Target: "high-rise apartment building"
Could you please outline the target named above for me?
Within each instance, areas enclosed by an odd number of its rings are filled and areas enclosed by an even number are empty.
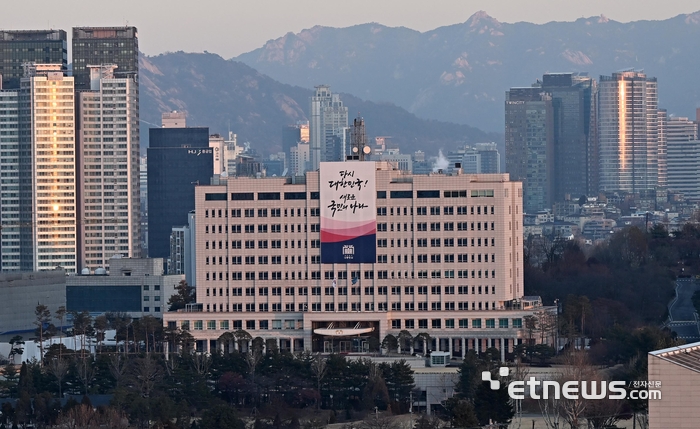
[[[505,117],[506,170],[510,175],[510,180],[523,181],[523,205],[525,213],[533,213],[546,209],[551,209],[554,195],[554,137],[552,97],[539,87],[527,87],[525,88],[511,88],[506,94]]]
[[[2,78],[0,89],[19,89],[20,81],[24,74],[23,63],[59,64],[63,71],[67,70],[67,33],[62,30],[2,30],[0,34],[0,74]]]
[[[150,128],[149,133],[149,146],[147,154],[148,232],[148,247],[149,257],[168,258],[170,254],[170,237],[173,226],[181,226],[187,224],[187,214],[194,209],[194,194],[196,186],[208,184],[214,172],[213,149],[209,147],[209,129],[205,127],[185,127],[183,128]]]
[[[20,271],[20,189],[19,160],[20,156],[19,143],[20,124],[19,119],[19,90],[0,90],[0,218],[0,271]]]
[[[601,76],[599,86],[598,126],[599,132],[599,186],[601,191],[616,191],[637,192],[656,188],[659,184],[659,124],[657,80],[639,71],[625,71],[606,76]]]
[[[597,85],[595,80],[582,73],[550,73],[544,75],[540,85],[543,91],[550,95],[552,99],[554,141],[553,146],[554,166],[554,176],[553,197],[554,201],[564,201],[567,197],[577,198],[583,195],[598,193],[597,176],[597,123],[596,119],[597,109]]]
[[[304,178],[229,178],[217,184],[195,188],[197,304],[189,311],[165,313],[164,322],[168,328],[188,330],[195,338],[198,350],[211,351],[232,347],[230,341],[220,338],[224,333],[243,329],[253,336],[276,341],[281,350],[325,352],[366,351],[367,344],[407,329],[413,336],[426,332],[436,344],[431,348],[463,357],[467,351],[498,347],[503,355],[528,336],[523,329],[523,318],[534,311],[525,303],[540,301],[523,295],[522,184],[509,181],[507,175],[413,175],[390,168],[385,162],[322,163],[319,171],[307,172]],[[343,209],[333,194],[352,194],[357,214],[337,215]],[[350,242],[337,245],[339,239]]]
[[[79,92],[77,97],[79,115],[78,128],[79,140],[78,161],[80,238],[78,249],[79,257],[79,268],[95,269],[99,267],[107,267],[111,258],[116,255],[139,259],[141,246],[140,239],[141,214],[140,199],[140,154],[138,108],[138,93],[134,79],[130,77],[119,78],[115,76],[116,65],[87,65],[91,75],[89,90]]]
[[[76,90],[90,90],[90,72],[88,66],[93,65],[113,64],[117,66],[114,77],[123,78],[132,78],[138,87],[138,72],[139,68],[138,57],[139,53],[138,42],[138,33],[136,27],[74,27],[72,31],[72,72],[75,79]]]
[[[668,185],[668,175],[667,142],[667,129],[668,115],[666,109],[657,109],[658,114],[657,118],[658,122],[658,187],[661,188],[666,189]]]
[[[697,123],[685,117],[669,117],[666,125],[668,190],[683,192],[684,198],[695,201],[700,200],[700,144]]]
[[[345,148],[347,140],[348,116],[348,109],[341,101],[338,94],[333,94],[328,85],[320,85],[315,87],[316,91],[311,100],[309,128],[309,135],[311,163],[310,170],[318,170],[320,162],[333,161],[341,161],[345,159]]]
[[[19,247],[20,261],[20,270],[27,271],[46,270],[61,266],[68,272],[75,272],[77,265],[77,228],[75,116],[75,100],[73,78],[64,75],[61,64],[26,64],[25,76],[21,80],[19,111],[19,155],[17,168],[19,172],[19,235],[13,235],[11,248]],[[8,213],[14,219],[18,213]]]

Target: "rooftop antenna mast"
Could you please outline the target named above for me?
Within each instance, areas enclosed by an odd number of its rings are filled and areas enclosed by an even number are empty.
[[[367,143],[364,119],[360,116],[358,111],[358,117],[354,119],[352,128],[351,129],[351,154],[347,156],[347,160],[355,160],[364,161],[366,156],[368,156],[371,152],[371,148],[367,144]]]

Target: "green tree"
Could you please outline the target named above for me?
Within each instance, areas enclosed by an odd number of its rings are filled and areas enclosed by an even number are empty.
[[[234,409],[231,407],[224,405],[216,405],[203,413],[199,428],[204,429],[245,429],[245,425],[238,417]]]
[[[484,362],[479,359],[474,350],[469,350],[464,359],[458,371],[459,377],[456,389],[460,397],[469,400],[473,400],[477,389],[481,382],[481,372],[486,369]]]
[[[514,416],[514,412],[507,389],[507,383],[501,382],[500,388],[496,390],[492,390],[489,382],[482,382],[477,388],[474,401],[475,412],[478,420],[481,425],[485,425],[491,422],[503,424],[509,424]],[[492,374],[492,379],[498,379],[498,374]]]
[[[395,336],[391,334],[387,334],[383,340],[381,344],[381,347],[386,350],[387,350],[388,353],[395,352],[397,349],[399,345],[397,340]]]
[[[188,285],[185,280],[181,280],[175,288],[176,293],[170,297],[167,304],[169,305],[169,311],[176,311],[180,309],[184,309],[186,305],[195,302],[195,291],[194,287]]]
[[[50,337],[51,328],[52,326],[50,323],[52,318],[50,310],[46,305],[38,304],[35,309],[35,314],[36,318],[33,324],[36,326],[35,335],[38,337],[35,341],[39,344],[40,352],[40,357],[39,361],[43,364],[44,350],[44,341]]]
[[[449,415],[452,426],[456,428],[471,428],[480,426],[473,405],[470,401],[457,397],[451,397],[446,403],[445,407]]]
[[[10,352],[8,356],[9,360],[14,364],[15,363],[14,359],[16,355],[22,356],[24,352],[24,348],[25,342],[22,336],[18,335],[14,335],[9,341],[10,347]]]

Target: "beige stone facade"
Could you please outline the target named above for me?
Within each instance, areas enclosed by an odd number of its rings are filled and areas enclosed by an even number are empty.
[[[521,310],[520,299],[523,295],[522,244],[522,183],[508,181],[508,175],[476,175],[454,174],[414,175],[390,169],[386,163],[376,163],[377,262],[372,264],[320,264],[319,172],[307,172],[305,183],[292,183],[292,178],[221,178],[220,184],[196,187],[196,287],[198,308],[164,315],[166,327],[188,329],[203,350],[232,345],[215,342],[224,333],[241,329],[265,339],[275,339],[282,350],[365,351],[371,335],[380,341],[387,335],[406,330],[412,334],[429,333],[433,343],[427,347],[451,352],[457,358],[470,349],[499,348],[504,354],[524,338],[522,317],[540,309]],[[369,336],[327,338],[313,332],[319,328],[339,330],[373,328]],[[415,351],[424,350],[427,345],[417,341]]]

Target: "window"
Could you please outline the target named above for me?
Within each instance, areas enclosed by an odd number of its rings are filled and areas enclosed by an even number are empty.
[[[441,303],[439,302],[432,302],[431,305],[431,310],[434,311],[439,311],[443,308],[441,308]]]
[[[435,264],[436,263],[441,263],[441,255],[439,254],[432,254],[431,257],[431,263]],[[420,263],[420,260],[419,261]]]
[[[431,231],[440,231],[441,229],[441,224],[438,222],[434,222],[432,223],[431,224]]]
[[[386,232],[387,230],[387,224],[385,223],[378,223],[377,226],[377,231],[380,232]]]
[[[443,208],[443,214],[446,215],[454,215],[454,207],[452,206],[446,206],[444,207]]]
[[[432,319],[431,321],[431,325],[432,329],[441,329],[441,319]]]
[[[472,322],[472,328],[481,328],[481,319],[473,319]]]
[[[259,329],[262,330],[267,330],[269,325],[267,320],[260,320],[259,323]]]
[[[401,287],[399,286],[392,286],[391,289],[391,294],[394,295],[400,295],[401,293]]]
[[[427,286],[418,286],[418,294],[421,295],[427,295]]]
[[[404,322],[404,327],[407,329],[413,329],[415,328],[414,319],[405,319]]]
[[[440,295],[441,293],[441,286],[431,286],[431,294],[434,295]]]
[[[391,325],[392,329],[401,329],[401,320],[399,319],[392,319],[391,321]]]
[[[508,319],[506,318],[499,318],[499,328],[503,328],[507,329],[508,327]]]
[[[419,319],[418,321],[419,329],[427,329],[428,327],[428,320],[426,319]]]
[[[195,321],[194,322],[194,330],[203,330],[203,321],[199,320]]]
[[[412,199],[413,197],[413,192],[409,190],[410,191],[390,191],[390,198],[395,199],[393,198],[400,199],[398,198]]]
[[[413,295],[414,293],[414,286],[405,286],[404,289],[404,294],[409,295]]]
[[[244,213],[246,218],[251,218],[255,216],[255,209],[245,209]]]
[[[416,226],[417,231],[421,232],[426,231],[427,231],[427,223],[423,222],[419,223],[417,223]]]
[[[514,318],[516,319],[512,319],[512,327],[515,328],[522,328],[522,318]]]
[[[440,194],[439,190],[421,190],[417,191],[417,198],[440,198]]]
[[[419,215],[427,215],[427,207],[417,207],[416,210],[416,214]]]
[[[459,319],[459,328],[463,329],[467,329],[468,327],[468,319]]]
[[[430,207],[430,214],[432,215],[439,216],[441,211],[439,206],[433,206],[435,207]]]
[[[378,207],[377,210],[377,216],[386,216],[386,207]]]
[[[485,327],[488,329],[492,329],[495,328],[495,319],[486,319],[485,323]]]
[[[215,330],[216,328],[216,321],[209,320],[211,321],[207,321],[207,330]]]

